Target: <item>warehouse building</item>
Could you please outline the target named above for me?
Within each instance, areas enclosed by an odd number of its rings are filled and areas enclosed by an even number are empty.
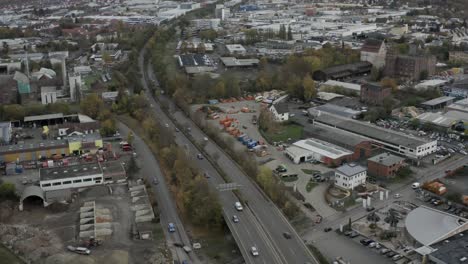
[[[337,80],[343,80],[347,78],[355,77],[370,73],[373,65],[369,62],[358,62],[356,63],[348,64],[335,66],[322,70],[318,70],[313,73],[313,79],[318,81]]]
[[[101,166],[97,163],[92,164],[86,164],[70,166],[66,167],[46,168],[40,170],[40,187],[45,191],[58,190],[63,189],[78,188],[87,187],[97,185],[103,183],[103,172]]]
[[[402,133],[378,127],[374,125],[338,116],[333,114],[320,112],[312,108],[309,111],[309,115],[314,118],[314,122],[321,124],[328,127],[341,130],[360,135],[370,140],[375,144],[380,146],[385,150],[397,153],[411,159],[419,159],[432,153],[436,153],[437,144],[437,140],[429,141],[420,138],[412,137]]]
[[[81,188],[104,184],[105,183],[116,183],[126,181],[126,174],[122,164],[118,162],[107,162],[105,163],[100,163],[82,164],[63,167],[47,168],[40,169],[40,186],[45,192],[57,190]]]
[[[284,152],[286,156],[290,159],[296,164],[303,162],[312,161],[318,161],[323,163],[327,165],[338,165],[343,163],[352,157],[353,152],[333,144],[317,139],[307,139],[305,140],[301,140],[294,143],[289,147]]]
[[[454,97],[447,96],[443,96],[441,97],[435,98],[431,100],[421,103],[421,106],[426,109],[430,110],[441,109],[453,103],[456,98]]]

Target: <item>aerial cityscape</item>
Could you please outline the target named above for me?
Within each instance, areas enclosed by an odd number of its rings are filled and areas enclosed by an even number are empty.
[[[449,264],[468,263],[468,6],[466,0],[197,0],[189,2],[185,0],[0,0],[0,264],[109,264],[391,264]]]

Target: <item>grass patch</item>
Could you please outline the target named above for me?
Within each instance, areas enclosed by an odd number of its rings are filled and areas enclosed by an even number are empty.
[[[311,180],[310,179],[306,186],[306,191],[309,192],[315,187],[319,184],[315,182],[314,182]]]
[[[290,125],[285,125],[281,126],[279,130],[274,132],[264,132],[262,133],[266,140],[271,143],[274,142],[278,142],[282,141],[285,142],[290,141],[288,140],[295,141],[301,139],[303,134],[303,127],[299,125],[293,124],[288,124]]]
[[[16,264],[23,264],[24,262],[13,254],[6,248],[2,245],[0,245],[0,261],[1,263]]]
[[[296,174],[295,176],[281,177],[280,177],[283,182],[293,182],[298,180],[298,176]]]
[[[318,173],[320,174],[320,171],[308,169],[300,169],[306,174],[312,175]]]
[[[230,263],[234,259],[240,258],[240,253],[238,249],[237,245],[234,239],[230,234],[226,233],[219,231],[221,232],[206,232],[206,234],[197,234],[196,242],[200,242],[202,247],[200,250],[202,254],[213,260],[209,263]]]
[[[309,244],[310,245],[307,245],[309,249],[312,253],[317,259],[320,264],[328,264],[330,263],[324,255],[314,246]]]

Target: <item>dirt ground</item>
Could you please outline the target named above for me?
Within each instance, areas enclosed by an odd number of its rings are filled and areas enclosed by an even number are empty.
[[[18,211],[16,204],[11,202],[1,202],[0,207],[0,241],[20,256],[24,257],[34,263],[45,263],[49,264],[62,263],[112,263],[121,264],[144,263],[167,263],[163,240],[164,236],[148,241],[139,241],[131,239],[131,231],[133,214],[130,208],[130,199],[126,185],[115,185],[111,186],[100,186],[87,189],[76,196],[75,201],[68,205],[62,206],[53,206],[46,208],[37,205],[27,204],[23,212]],[[93,249],[90,256],[80,255],[66,251],[66,246],[71,245],[75,246],[79,243],[78,239],[79,227],[79,209],[85,201],[96,201],[96,208],[104,208],[110,210],[113,219],[111,223],[113,234],[98,247]]]

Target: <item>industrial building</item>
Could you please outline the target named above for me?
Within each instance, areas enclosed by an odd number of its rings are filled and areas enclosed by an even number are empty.
[[[362,85],[360,92],[360,98],[362,102],[373,105],[382,105],[385,99],[386,98],[387,98],[391,95],[392,89],[389,87],[384,87],[378,83],[366,83]]]
[[[257,59],[238,59],[234,57],[221,57],[220,59],[225,67],[230,68],[245,68],[254,67],[258,66],[259,62],[259,60]]]
[[[95,164],[86,164],[63,167],[50,168],[46,168],[40,169],[40,187],[45,191],[65,189],[87,187],[104,183],[103,173],[102,169],[99,163]]]
[[[313,160],[321,162],[327,165],[337,165],[341,164],[346,161],[352,156],[353,152],[333,144],[318,139],[314,139],[310,138],[312,139],[301,140],[294,143],[284,151],[285,155],[295,163],[298,164],[302,162],[312,161]]]
[[[455,97],[447,96],[443,96],[441,97],[435,98],[422,103],[421,104],[422,107],[429,110],[441,109],[453,103],[456,98]]]
[[[91,163],[68,166],[61,167],[45,168],[40,169],[40,186],[44,192],[65,189],[70,189],[81,188],[108,183],[114,183],[121,182],[126,180],[126,175],[125,170],[120,162],[106,162],[102,163]]]
[[[373,67],[380,68],[384,67],[385,63],[385,59],[387,51],[387,47],[385,43],[385,41],[373,39],[368,39],[363,45],[361,49],[360,56],[360,60],[362,61],[366,61],[372,63]]]
[[[405,220],[405,225],[408,233],[420,244],[424,246],[430,246],[441,241],[443,241],[456,234],[468,230],[468,219],[467,219],[428,207],[424,206],[421,206],[409,212]],[[424,226],[420,224],[424,222]]]
[[[388,153],[382,153],[378,155],[368,159],[367,166],[368,164],[368,174],[381,177],[389,177],[393,176],[397,173],[400,168],[404,166],[404,158]]]
[[[359,135],[368,139],[378,146],[385,150],[397,153],[411,159],[419,159],[425,156],[436,152],[437,144],[437,140],[429,141],[419,138],[414,137],[394,131],[378,127],[374,125],[338,116],[333,114],[320,112],[312,108],[309,111],[309,115],[313,118],[315,122],[325,126]]]
[[[361,76],[370,73],[373,65],[369,62],[359,62],[355,63],[336,66],[321,70],[318,70],[313,73],[313,79],[318,81],[337,80],[343,80],[347,78]]]
[[[346,82],[342,82],[333,80],[328,80],[321,85],[320,88],[335,87],[339,87],[349,92],[353,93],[360,94],[361,86],[360,84],[350,83]]]

